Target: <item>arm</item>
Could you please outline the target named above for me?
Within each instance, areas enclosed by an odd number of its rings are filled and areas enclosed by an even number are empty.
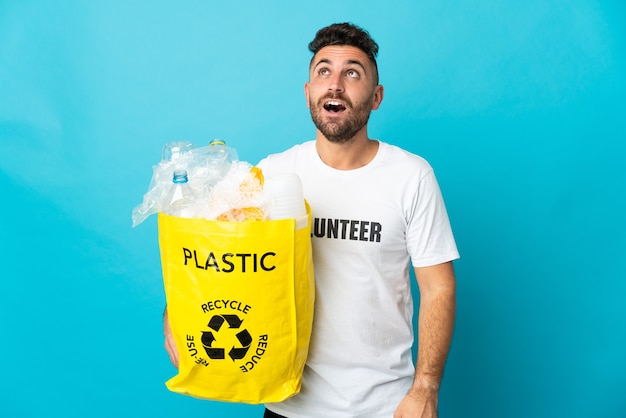
[[[416,276],[420,293],[420,304],[418,326],[418,349],[415,375],[413,385],[398,407],[394,416],[396,418],[418,417],[423,418],[436,418],[438,414],[438,393],[453,334],[456,305],[456,281],[451,261],[443,264],[415,269]]]
[[[165,348],[171,361],[174,366],[178,368],[179,360],[178,350],[177,350],[171,330],[169,322],[167,307],[164,309],[163,320],[165,343]]]

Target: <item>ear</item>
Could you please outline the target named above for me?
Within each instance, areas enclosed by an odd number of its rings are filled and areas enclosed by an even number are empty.
[[[372,110],[377,110],[379,107],[383,99],[384,95],[384,87],[381,85],[376,85],[374,93],[372,103]]]
[[[304,86],[304,90],[306,102],[306,106],[309,108],[310,108],[309,101],[309,87],[310,83],[309,82],[305,82]]]

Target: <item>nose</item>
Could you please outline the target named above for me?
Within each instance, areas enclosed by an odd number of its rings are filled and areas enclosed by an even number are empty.
[[[330,80],[329,91],[332,92],[336,93],[340,93],[344,91],[343,79],[340,73],[336,73],[338,74],[333,75],[332,79]]]

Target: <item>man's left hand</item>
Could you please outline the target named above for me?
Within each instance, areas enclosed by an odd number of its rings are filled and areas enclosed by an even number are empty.
[[[394,415],[394,418],[438,418],[438,396],[437,391],[427,390],[421,390],[412,388],[409,392],[403,399],[399,405]]]

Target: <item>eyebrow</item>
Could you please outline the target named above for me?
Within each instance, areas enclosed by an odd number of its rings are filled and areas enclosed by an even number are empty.
[[[348,60],[347,63],[349,65],[356,65],[362,68],[364,72],[367,72],[365,67],[361,61],[357,60]],[[321,60],[316,63],[315,64],[312,68],[316,68],[321,64],[332,64],[331,60],[327,58],[322,58]]]

